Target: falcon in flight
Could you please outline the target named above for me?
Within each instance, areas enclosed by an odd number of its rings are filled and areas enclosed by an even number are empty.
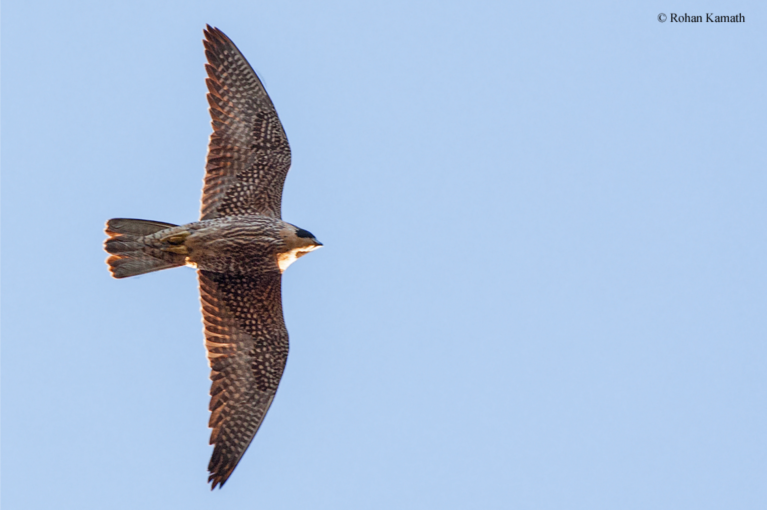
[[[213,132],[209,141],[199,221],[179,226],[155,221],[117,218],[107,221],[105,250],[110,254],[107,263],[114,278],[123,278],[179,266],[191,266],[198,270],[206,350],[211,369],[210,444],[215,446],[208,468],[211,488],[222,487],[232,473],[257,432],[273,400],[285,367],[288,353],[288,334],[284,323],[281,301],[281,274],[296,259],[322,246],[311,233],[281,220],[281,197],[285,178],[291,163],[291,153],[287,138],[274,107],[261,82],[238,48],[223,32],[208,25],[204,33],[209,111],[212,119]]]

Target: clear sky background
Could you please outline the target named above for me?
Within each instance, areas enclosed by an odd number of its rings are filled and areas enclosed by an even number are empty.
[[[2,10],[2,509],[510,509],[762,509],[767,507],[767,15],[765,2],[379,2],[4,1]],[[286,271],[282,293],[292,349],[280,390],[259,434],[223,491],[208,490],[208,375],[194,270],[182,268],[119,281],[109,277],[102,248],[104,221],[113,217],[134,217],[181,223],[197,220],[209,126],[201,38],[205,22],[219,27],[234,40],[260,75],[279,112],[294,151],[283,200],[284,219],[313,232],[326,245]],[[744,14],[743,24],[658,23],[660,13]]]

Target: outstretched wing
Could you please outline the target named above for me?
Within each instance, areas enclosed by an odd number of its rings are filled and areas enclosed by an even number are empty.
[[[281,214],[281,199],[284,181],[291,163],[291,154],[287,138],[273,105],[261,82],[245,58],[230,39],[221,31],[208,25],[204,33],[208,95],[213,131],[209,143],[201,206],[201,220],[227,216],[258,214],[280,218]]]
[[[214,449],[209,465],[211,488],[223,486],[237,465],[259,428],[271,404],[283,373],[288,353],[288,334],[284,324],[281,301],[281,275],[275,266],[275,271],[255,276],[217,273],[198,270],[207,354],[211,370],[210,426],[212,430],[210,441]]]

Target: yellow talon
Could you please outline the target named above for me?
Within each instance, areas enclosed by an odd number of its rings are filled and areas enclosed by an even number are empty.
[[[185,239],[191,234],[187,231],[181,231],[183,232],[172,234],[162,238],[160,242],[166,242],[170,244],[176,245],[180,245],[184,243]]]
[[[182,246],[171,246],[163,247],[162,250],[168,252],[184,255],[188,255],[188,251],[186,246],[180,245]]]
[[[180,231],[161,238],[160,241],[162,245],[160,249],[167,252],[184,255],[188,255],[188,250],[184,243],[187,237],[188,237],[192,234],[187,231]]]

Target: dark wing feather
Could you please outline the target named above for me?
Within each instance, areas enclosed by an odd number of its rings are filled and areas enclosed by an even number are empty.
[[[259,428],[271,404],[283,373],[288,353],[288,335],[284,324],[281,301],[281,274],[277,271],[259,275],[231,275],[199,270],[199,278],[206,346],[211,372],[210,426],[212,430],[210,442],[215,447],[208,467],[212,489],[225,483],[237,465]]]
[[[231,40],[221,31],[208,25],[204,33],[208,95],[213,131],[209,143],[201,206],[201,220],[227,216],[258,214],[280,218],[281,214],[281,198],[284,181],[291,163],[291,154],[287,138],[270,98],[253,69]]]

